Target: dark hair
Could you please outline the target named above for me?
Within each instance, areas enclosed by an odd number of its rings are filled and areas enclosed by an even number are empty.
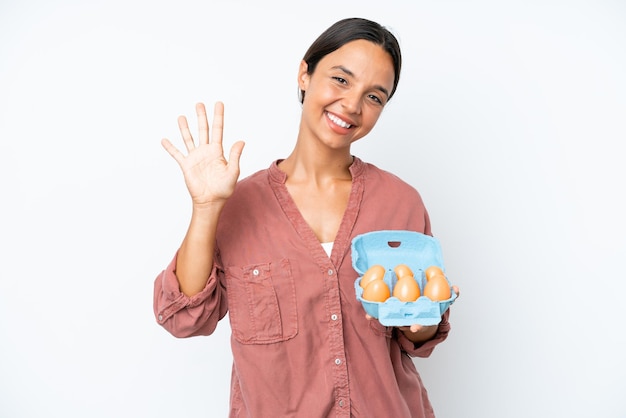
[[[389,96],[390,99],[396,90],[400,75],[401,65],[402,61],[400,47],[396,38],[388,29],[376,22],[362,18],[346,18],[335,23],[322,33],[311,45],[302,59],[308,64],[307,74],[313,74],[317,65],[322,58],[328,54],[338,49],[347,43],[356,40],[368,40],[382,47],[392,58],[394,69],[394,84]],[[303,103],[305,92],[300,89],[300,102]]]

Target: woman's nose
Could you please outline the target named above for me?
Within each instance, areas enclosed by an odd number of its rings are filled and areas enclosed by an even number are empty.
[[[356,114],[360,113],[361,109],[361,95],[356,92],[346,92],[341,102],[342,106],[347,112]]]

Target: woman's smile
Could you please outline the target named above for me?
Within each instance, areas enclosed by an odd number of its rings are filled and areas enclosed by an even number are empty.
[[[337,133],[344,134],[348,132],[354,125],[334,114],[327,111],[326,110],[325,114],[330,123],[330,127]]]

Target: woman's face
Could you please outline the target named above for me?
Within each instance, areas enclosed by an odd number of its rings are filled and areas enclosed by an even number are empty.
[[[311,135],[331,148],[345,148],[371,131],[378,119],[387,101],[394,84],[394,70],[391,56],[380,46],[365,40],[356,40],[348,43],[321,59],[312,74],[308,75],[306,62],[301,62],[298,80],[300,89],[305,91],[302,116],[301,134]]]

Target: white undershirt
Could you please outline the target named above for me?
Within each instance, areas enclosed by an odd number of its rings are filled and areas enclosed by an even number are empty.
[[[330,257],[332,250],[334,242],[324,242],[326,243],[321,243],[322,246],[326,253],[327,253],[328,257]]]

